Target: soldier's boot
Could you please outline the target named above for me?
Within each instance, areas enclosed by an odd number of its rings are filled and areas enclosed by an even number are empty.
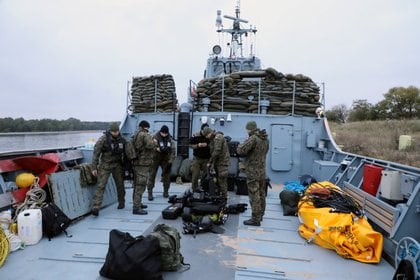
[[[153,201],[154,199],[153,194],[153,190],[148,190],[148,199],[149,201]]]
[[[148,213],[148,212],[142,209],[134,208],[133,209],[132,213],[136,215],[147,215]]]
[[[141,209],[145,209],[149,207],[148,206],[144,204],[142,204],[141,207]]]
[[[119,202],[117,209],[124,209],[125,207],[125,203],[123,202]]]
[[[260,226],[260,222],[258,221],[252,220],[254,219],[248,219],[250,220],[246,220],[242,223],[245,225],[254,226]]]
[[[93,208],[92,208],[91,212],[93,216],[98,216],[99,214],[99,209],[95,207]]]
[[[167,187],[164,188],[163,196],[164,198],[168,198],[169,197],[169,193],[168,192],[169,188]]]

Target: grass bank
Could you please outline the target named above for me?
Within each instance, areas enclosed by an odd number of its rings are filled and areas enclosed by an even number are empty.
[[[335,142],[341,147],[343,151],[390,161],[413,166],[420,168],[420,120],[389,120],[387,121],[369,121],[340,124],[329,122],[329,125],[334,137]],[[399,151],[398,148],[400,135],[411,135],[411,146],[405,150]]]

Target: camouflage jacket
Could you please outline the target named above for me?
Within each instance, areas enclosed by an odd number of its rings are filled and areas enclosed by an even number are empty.
[[[134,148],[136,152],[137,156],[133,161],[133,165],[136,166],[148,166],[152,164],[154,152],[154,146],[152,137],[148,132],[147,130],[139,130],[134,134],[133,139],[132,138]]]
[[[162,137],[158,131],[157,133],[153,135],[154,153],[154,159],[157,160],[166,160],[172,162],[176,155],[176,152],[175,143],[169,133],[167,137]]]
[[[237,149],[238,155],[246,157],[245,166],[245,171],[247,174],[247,176],[260,178],[265,177],[266,161],[266,155],[269,149],[269,142],[268,137],[265,130],[260,131],[258,128],[250,133],[249,138],[245,142],[238,145]]]
[[[99,138],[94,147],[92,162],[92,170],[97,170],[98,166],[102,168],[107,168],[105,169],[113,168],[115,165],[122,164],[123,160],[124,151],[125,151],[126,140],[120,135],[116,138],[112,137],[108,130]]]
[[[230,156],[228,148],[228,145],[226,140],[221,132],[216,132],[212,134],[210,141],[210,150],[211,156],[209,160],[210,163],[214,163],[216,165],[224,165],[228,166],[230,161]]]

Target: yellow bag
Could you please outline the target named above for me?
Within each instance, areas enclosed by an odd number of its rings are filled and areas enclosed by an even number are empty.
[[[325,248],[334,250],[340,255],[345,258],[349,258],[366,263],[376,263],[380,262],[383,245],[383,239],[382,234],[373,230],[365,217],[359,217],[352,213],[330,213],[331,207],[315,208],[308,199],[308,195],[314,188],[321,187],[341,190],[330,182],[325,181],[313,184],[306,190],[304,197],[300,200],[298,214],[301,224],[299,227],[299,234],[309,242],[313,242]]]

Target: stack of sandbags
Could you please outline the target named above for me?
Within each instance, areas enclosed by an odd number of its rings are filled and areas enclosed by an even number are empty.
[[[237,72],[223,77],[205,79],[200,81],[197,88],[199,110],[203,111],[203,98],[210,98],[211,102],[208,111],[220,111],[222,107],[222,87],[224,88],[223,95],[223,111],[231,111],[257,113],[258,109],[259,87],[261,100],[269,100],[270,102],[268,109],[268,114],[287,114],[292,113],[293,95],[293,86],[295,82],[295,100],[294,113],[299,115],[314,116],[316,108],[320,106],[320,101],[319,88],[310,78],[300,74],[296,75],[284,75],[271,67],[265,70]],[[259,85],[259,79],[261,79],[261,84]]]
[[[161,112],[171,112],[172,110],[176,110],[178,103],[175,90],[175,83],[172,75],[162,74],[164,75],[156,75],[144,77],[134,77],[133,80],[131,90],[131,105],[130,109],[135,113],[154,112],[155,108],[155,101],[156,103],[156,111]]]

